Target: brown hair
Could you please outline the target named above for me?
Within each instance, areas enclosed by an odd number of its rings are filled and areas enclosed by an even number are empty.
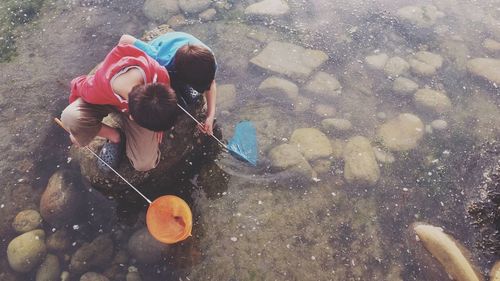
[[[212,52],[204,46],[187,44],[178,49],[175,55],[174,60],[175,70],[178,78],[199,92],[203,92],[209,89],[213,80],[214,80],[216,69],[216,65],[215,58]]]
[[[157,83],[153,83],[151,84],[135,86],[129,94],[128,102],[130,114],[136,123],[143,127],[153,131],[164,131],[171,128],[174,124],[178,114],[177,101],[176,95],[173,91],[169,91],[165,85]]]

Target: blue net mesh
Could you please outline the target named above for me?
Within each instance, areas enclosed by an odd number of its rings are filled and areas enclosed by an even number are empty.
[[[248,121],[244,121],[237,124],[233,137],[229,140],[228,145],[228,149],[231,154],[237,158],[241,160],[246,161],[254,166],[258,165],[257,164],[258,158],[258,150],[257,145],[256,130],[252,123]]]

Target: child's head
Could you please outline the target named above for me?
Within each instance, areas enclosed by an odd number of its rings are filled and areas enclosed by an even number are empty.
[[[129,111],[134,121],[141,126],[153,131],[163,131],[169,129],[174,125],[178,112],[176,95],[173,91],[169,91],[165,85],[157,83],[151,83],[153,84],[139,85],[135,86],[129,94],[128,99]]]
[[[174,60],[176,73],[178,78],[199,92],[202,93],[209,89],[213,80],[214,80],[216,69],[216,65],[215,58],[212,52],[204,46],[187,44],[178,49],[175,55]]]

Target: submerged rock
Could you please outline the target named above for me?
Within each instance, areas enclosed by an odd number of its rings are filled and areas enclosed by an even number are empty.
[[[439,18],[444,17],[444,13],[438,10],[435,6],[427,4],[428,5],[411,6],[407,6],[400,8],[397,12],[397,16],[402,19],[406,21],[419,27],[428,28],[435,24]]]
[[[331,117],[335,116],[336,112],[336,109],[333,107],[328,105],[322,104],[317,104],[314,108],[314,112],[318,115],[324,118],[327,117]]]
[[[12,225],[14,229],[15,230],[20,233],[22,233],[30,231],[40,227],[40,226],[42,222],[42,218],[39,212],[35,210],[25,210],[20,212],[19,212],[14,219]]]
[[[65,250],[69,247],[71,242],[70,240],[70,236],[67,230],[65,229],[60,229],[55,232],[47,237],[46,244],[49,251],[60,252],[61,252]]]
[[[492,53],[496,53],[500,51],[500,42],[494,40],[489,38],[488,38],[483,41],[483,47],[488,50],[488,51]]]
[[[168,245],[162,243],[156,240],[148,231],[146,227],[144,227],[136,231],[130,238],[128,242],[128,250],[131,256],[141,263],[148,263],[152,264],[160,262],[162,255],[169,249]]]
[[[302,153],[307,160],[316,160],[316,159],[329,157],[332,153],[332,148],[329,139],[322,132],[317,129],[313,128],[301,128],[295,130],[292,134],[290,139],[290,143],[297,146],[298,150]]]
[[[465,248],[450,236],[448,234],[444,233],[442,228],[420,223],[416,223],[412,225],[413,232],[415,232],[418,240],[422,242],[424,246],[439,262],[447,273],[453,280],[462,281],[479,281],[484,280],[475,268],[475,266],[466,258],[467,254],[463,252]]]
[[[251,63],[265,70],[267,70],[285,75],[293,79],[303,81],[309,77],[311,73],[328,59],[328,55],[322,51],[303,48],[303,47],[289,43],[274,41],[268,44],[258,55],[250,60]]]
[[[418,84],[411,80],[407,78],[401,77],[397,77],[399,78],[396,78],[393,84],[393,88],[392,88],[394,92],[404,95],[408,95],[413,93],[419,88]]]
[[[217,85],[217,109],[221,110],[231,110],[235,104],[236,102],[236,88],[234,84],[224,84],[222,85]]]
[[[180,11],[179,7],[178,0],[146,0],[143,9],[145,15],[151,20],[155,21],[166,22],[173,16],[179,13]]]
[[[448,125],[448,124],[445,120],[437,119],[432,121],[431,124],[432,129],[440,131],[447,129]]]
[[[58,280],[60,276],[61,272],[60,265],[58,257],[52,254],[47,254],[47,256],[38,269],[36,275],[36,281],[51,281]]]
[[[338,131],[336,132],[341,132],[348,131],[352,129],[352,125],[350,121],[345,119],[328,118],[323,120],[322,119],[321,124],[322,126],[328,133]]]
[[[407,61],[406,62],[403,58],[395,56],[389,59],[385,65],[384,68],[385,73],[389,76],[397,77],[398,76],[408,71],[408,70],[410,66]]]
[[[500,84],[500,60],[496,59],[488,58],[476,58],[468,61],[467,64],[467,70],[471,73],[475,75],[483,78],[493,83]]]
[[[211,8],[209,9],[208,9],[199,14],[199,19],[203,21],[211,21],[215,19],[217,12],[215,9]]]
[[[275,76],[271,76],[263,81],[259,86],[258,89],[261,94],[267,97],[273,98],[279,101],[285,100],[292,104],[296,103],[298,99],[299,95],[299,91],[298,86],[294,83],[288,80]]]
[[[386,64],[389,58],[387,54],[383,53],[381,54],[369,56],[366,57],[365,60],[366,63],[370,68],[378,70],[382,70]]]
[[[191,14],[199,13],[207,9],[210,5],[212,1],[210,0],[178,0],[178,4],[180,8],[184,13]]]
[[[96,267],[101,268],[105,268],[111,260],[112,258],[114,247],[113,242],[109,236],[110,235],[101,235],[96,238],[90,243],[85,243],[72,255],[69,267],[71,271],[77,273],[81,273],[87,271],[92,268]]]
[[[344,176],[347,182],[353,184],[365,184],[372,185],[376,183],[380,176],[380,171],[375,156],[374,152],[369,140],[366,138],[359,135],[348,140],[343,152],[344,164]]]
[[[337,97],[341,92],[341,86],[339,82],[333,75],[321,71],[316,74],[313,77],[307,84],[304,89],[317,97],[321,98],[330,99]]]
[[[393,155],[393,154],[378,147],[374,147],[374,150],[375,156],[378,162],[383,163],[390,164],[394,162],[395,162],[395,158]]]
[[[12,269],[18,272],[29,272],[40,264],[46,256],[47,251],[45,243],[45,231],[38,229],[27,232],[16,237],[10,242],[7,248],[7,258]]]
[[[280,17],[285,16],[289,14],[290,9],[286,1],[282,0],[264,0],[253,4],[247,7],[244,12],[246,16],[263,17]]]
[[[440,114],[447,113],[451,108],[451,102],[449,98],[443,93],[430,89],[420,89],[415,93],[414,98],[415,104],[422,109],[430,112],[436,114]]]
[[[101,274],[94,272],[87,272],[81,276],[80,281],[109,281],[109,279],[105,276]]]
[[[53,226],[63,226],[72,222],[78,221],[82,212],[85,195],[84,192],[84,187],[79,174],[69,170],[60,170],[52,175],[44,192],[41,197],[40,204],[40,212],[45,221],[46,221]]]
[[[440,55],[425,51],[421,51],[416,53],[413,59],[410,60],[410,64],[412,72],[418,75],[425,76],[429,76],[434,75],[439,68],[441,68],[443,62],[443,58]]]
[[[490,271],[489,277],[490,275],[490,281],[500,281],[500,261],[497,261],[494,265]]]
[[[278,146],[271,149],[268,156],[271,162],[271,166],[273,170],[282,171],[287,170],[293,173],[297,173],[303,176],[308,179],[316,177],[316,174],[309,163],[305,158],[299,151],[296,145],[287,144],[283,144]]]
[[[405,113],[385,123],[378,129],[377,134],[381,139],[385,147],[392,151],[405,151],[410,150],[416,147],[423,136],[424,132],[424,126],[419,117],[409,113]]]

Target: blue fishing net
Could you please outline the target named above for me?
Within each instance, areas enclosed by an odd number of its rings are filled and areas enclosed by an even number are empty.
[[[256,130],[252,123],[248,121],[244,121],[237,124],[235,130],[233,137],[229,140],[228,145],[228,149],[230,153],[234,156],[239,159],[247,162],[255,166],[257,165],[258,157],[258,150],[257,145]]]

